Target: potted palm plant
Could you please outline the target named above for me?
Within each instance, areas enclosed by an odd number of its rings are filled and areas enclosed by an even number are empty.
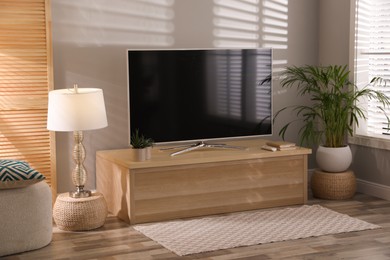
[[[366,119],[365,112],[363,108],[359,106],[359,102],[365,98],[377,100],[381,105],[382,110],[390,105],[390,99],[382,92],[369,88],[369,85],[359,90],[349,78],[349,71],[346,66],[332,65],[323,67],[307,65],[301,67],[293,66],[287,68],[282,74],[281,87],[294,87],[298,90],[298,94],[302,96],[308,95],[311,101],[311,105],[298,105],[290,107],[284,107],[276,113],[274,119],[281,113],[291,108],[297,115],[297,119],[287,122],[280,130],[279,135],[284,138],[286,132],[290,125],[298,120],[304,123],[299,132],[301,145],[303,143],[319,145],[316,155],[317,163],[320,168],[327,172],[343,172],[349,167],[352,160],[352,154],[349,147],[346,142],[347,135],[353,135],[353,127],[355,123],[358,124],[360,119]],[[374,84],[383,79],[375,78],[369,83]]]
[[[147,160],[151,158],[151,149],[154,143],[154,141],[150,138],[146,138],[144,135],[140,134],[138,129],[136,129],[132,134],[130,140],[130,144],[131,144],[134,151],[135,160],[138,161],[142,161]]]

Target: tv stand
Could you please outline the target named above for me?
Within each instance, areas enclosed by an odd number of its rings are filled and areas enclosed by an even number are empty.
[[[217,144],[209,143],[202,141],[201,141],[194,144],[187,145],[183,145],[172,147],[162,148],[159,150],[170,150],[172,149],[185,148],[178,151],[171,153],[170,156],[174,156],[188,152],[198,149],[203,148],[209,148],[228,149],[233,149],[244,150],[247,148],[240,146],[235,146],[223,144]]]
[[[97,190],[103,194],[106,200],[109,212],[130,224],[140,223],[239,211],[302,204],[306,203],[307,197],[307,155],[311,153],[310,149],[299,147],[294,150],[272,152],[260,149],[267,140],[255,139],[230,141],[226,147],[247,147],[243,150],[237,149],[229,149],[221,151],[220,147],[210,147],[206,149],[196,149],[178,156],[170,156],[169,146],[165,146],[166,150],[159,150],[163,147],[153,147],[151,159],[140,162],[132,159],[135,153],[133,149],[98,151],[96,157],[96,180]]]

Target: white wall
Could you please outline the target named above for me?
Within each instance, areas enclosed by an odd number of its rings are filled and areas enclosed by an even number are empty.
[[[54,84],[56,89],[70,87],[76,82],[81,87],[95,87],[103,89],[105,98],[109,126],[104,129],[86,132],[84,143],[87,153],[85,164],[89,177],[86,188],[95,189],[95,151],[100,150],[124,148],[128,146],[127,72],[126,63],[126,49],[135,48],[195,48],[222,47],[230,45],[245,47],[277,46],[274,51],[275,67],[289,65],[318,64],[318,0],[312,0],[260,0],[252,6],[245,1],[191,0],[86,0],[73,1],[67,0],[52,0],[53,41],[54,59]],[[71,157],[73,142],[71,133],[57,133],[57,160],[58,192],[73,190],[70,175],[73,165]],[[239,8],[250,8],[243,12],[233,21],[247,22],[246,26],[256,29],[250,30],[235,29],[228,37],[224,28],[215,25],[224,9],[220,4],[233,3],[238,6],[228,9],[235,12]],[[276,79],[274,85],[274,112],[287,104],[306,103],[306,100],[296,96],[293,91],[281,89]],[[273,38],[273,34],[263,32],[265,28],[281,29],[287,32],[283,37]],[[291,115],[287,115],[276,122],[272,139],[279,138],[277,134],[281,125]],[[297,127],[286,136],[288,140],[297,141]],[[275,15],[278,23],[265,19]],[[264,13],[267,8],[274,12]],[[314,164],[311,159],[309,167]],[[245,16],[248,20],[241,20]]]

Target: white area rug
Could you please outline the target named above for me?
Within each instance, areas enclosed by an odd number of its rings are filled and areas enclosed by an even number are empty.
[[[309,206],[305,205],[300,207],[268,210],[262,210],[246,212],[234,213],[222,216],[213,216],[196,219],[170,221],[157,223],[142,224],[134,226],[135,229],[152,239],[173,252],[180,256],[197,253],[237,247],[280,241],[303,238],[332,234],[355,231],[380,228],[380,226],[374,225],[358,219],[331,210],[318,205]]]

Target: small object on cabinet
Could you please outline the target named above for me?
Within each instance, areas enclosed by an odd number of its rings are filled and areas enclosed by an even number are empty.
[[[278,148],[267,145],[263,145],[261,148],[261,149],[270,151],[274,152],[278,150],[276,149]]]
[[[265,143],[267,144],[266,145],[278,148],[279,149],[284,148],[288,148],[295,147],[295,143],[284,141],[269,141]]]

